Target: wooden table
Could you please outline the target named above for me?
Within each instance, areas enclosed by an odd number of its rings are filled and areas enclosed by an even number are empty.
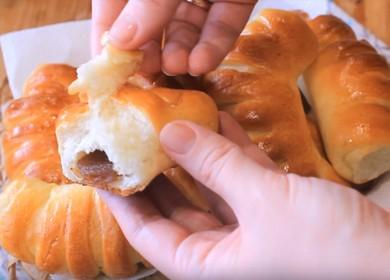
[[[90,0],[6,0],[0,0],[0,34],[27,28],[35,27],[67,21],[78,20],[90,18],[91,14],[91,7]],[[9,99],[11,95],[4,67],[2,55],[0,55],[0,96],[2,101]],[[160,274],[156,274],[145,279],[150,280],[164,280],[166,278]]]

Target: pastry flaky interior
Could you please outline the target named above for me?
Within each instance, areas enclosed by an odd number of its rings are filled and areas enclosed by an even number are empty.
[[[321,52],[315,61],[305,74],[305,79],[315,115],[319,125],[328,157],[339,174],[350,181],[359,184],[367,182],[390,170],[390,69],[385,59],[366,41],[359,41],[350,27],[338,18],[329,16],[320,16],[308,22],[310,26],[317,36],[320,43]]]
[[[142,53],[121,51],[107,44],[101,55],[92,60],[78,69],[78,79],[69,87],[70,93],[78,93],[88,102],[68,107],[61,115],[57,123],[56,132],[63,171],[65,176],[72,181],[103,188],[124,196],[143,190],[156,176],[174,166],[174,162],[164,152],[159,141],[159,133],[164,125],[174,120],[189,120],[216,131],[218,124],[218,115],[216,106],[213,100],[206,94],[198,91],[169,89],[160,87],[152,87],[143,83],[135,82],[134,75],[137,71],[142,60]]]
[[[318,53],[318,43],[315,35],[299,13],[276,10],[263,10],[260,15],[247,25],[243,33],[239,38],[233,51],[231,51],[216,70],[206,75],[204,79],[206,90],[215,100],[219,108],[231,114],[244,128],[255,143],[262,149],[279,165],[282,170],[306,176],[314,176],[331,180],[344,184],[349,184],[338,175],[320,152],[312,135],[312,124],[307,121],[297,85],[297,78],[314,59]]]
[[[55,133],[55,124],[59,113],[66,107],[78,103],[78,97],[67,95],[67,87],[76,77],[75,68],[64,65],[44,65],[37,68],[28,79],[25,84],[23,97],[10,102],[3,115],[5,131],[2,140],[3,153],[2,158],[8,182],[0,194],[0,246],[13,256],[22,261],[34,265],[42,271],[54,274],[66,274],[68,278],[92,278],[101,273],[114,278],[131,276],[137,271],[139,262],[147,265],[127,242],[114,218],[97,195],[94,188],[70,183],[62,174]]]

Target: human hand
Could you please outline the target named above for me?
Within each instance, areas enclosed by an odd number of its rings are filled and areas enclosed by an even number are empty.
[[[144,193],[127,198],[123,198],[104,192],[100,193],[120,225],[130,244],[159,270],[170,278],[177,279],[251,279],[255,278],[276,279],[384,279],[390,278],[390,236],[390,215],[354,190],[323,180],[281,173],[265,154],[251,143],[233,120],[224,114],[221,121],[223,137],[187,121],[178,121],[167,125],[161,133],[160,140],[169,155],[205,186],[220,196],[231,208],[236,218],[226,215],[231,224],[225,225],[213,215],[192,208],[170,190],[166,183],[159,181],[157,186],[148,187]]]
[[[100,41],[103,32],[109,30],[110,43],[122,49],[142,49],[145,53],[145,61],[141,71],[149,73],[156,73],[162,69],[166,74],[173,75],[188,73],[196,76],[212,70],[219,64],[231,48],[245,25],[257,0],[212,0],[211,10],[207,11],[183,0],[92,0],[92,52],[95,56],[101,50]],[[162,34],[166,28],[166,43],[161,55],[160,45]]]

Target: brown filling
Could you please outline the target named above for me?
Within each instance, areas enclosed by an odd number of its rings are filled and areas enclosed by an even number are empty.
[[[78,161],[77,166],[83,179],[83,184],[94,186],[94,187],[105,188],[109,187],[112,182],[116,181],[118,177],[117,173],[113,169],[113,164],[109,160],[106,154],[102,151],[97,150],[84,156]]]

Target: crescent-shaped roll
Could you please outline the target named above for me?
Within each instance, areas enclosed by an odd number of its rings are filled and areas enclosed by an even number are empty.
[[[81,279],[91,279],[103,272],[107,277],[120,278],[132,276],[137,272],[138,264],[145,261],[131,248],[111,213],[98,196],[94,188],[73,184],[62,185],[62,184],[47,183],[37,179],[24,178],[11,181],[5,186],[0,196],[0,243],[3,248],[20,260],[34,265],[42,271],[55,274],[64,274],[69,277]]]
[[[321,52],[315,61],[305,74],[305,79],[328,157],[339,174],[349,181],[360,184],[370,181],[390,170],[390,68],[385,59],[366,41],[358,41],[350,27],[339,19],[333,16],[321,16],[309,22],[309,24],[321,43]]]
[[[306,118],[296,80],[315,58],[318,53],[318,42],[313,32],[299,13],[279,10],[263,10],[255,20],[249,23],[238,40],[235,47],[216,70],[206,75],[204,80],[207,91],[214,99],[220,109],[229,113],[244,127],[251,139],[275,161],[282,170],[306,176],[313,176],[327,179],[347,185],[348,183],[341,179],[322,155],[316,145],[311,133],[311,127]]]
[[[80,94],[89,102],[68,107],[62,114],[57,123],[56,132],[63,172],[66,177],[72,181],[90,185],[112,191],[123,196],[127,196],[142,190],[157,176],[176,164],[164,153],[159,141],[159,134],[164,125],[175,120],[188,120],[216,131],[218,126],[218,115],[217,108],[213,100],[205,93],[198,91],[171,89],[159,87],[144,87],[129,82],[129,77],[133,77],[137,70],[142,57],[138,52],[130,52],[120,51],[109,45],[104,49],[102,54],[78,69],[78,78],[70,87],[70,92]]]

